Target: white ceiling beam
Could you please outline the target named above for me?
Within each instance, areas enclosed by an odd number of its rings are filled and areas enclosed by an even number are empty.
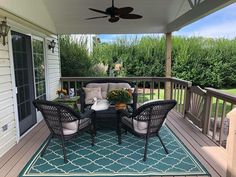
[[[222,8],[235,2],[236,2],[236,0],[206,0],[202,2],[189,11],[179,17],[167,25],[166,30],[166,32],[171,32],[176,31],[187,25],[196,21],[199,19],[204,17]]]

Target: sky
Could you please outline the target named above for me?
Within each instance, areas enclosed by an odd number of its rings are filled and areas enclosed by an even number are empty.
[[[188,36],[186,37],[194,36],[198,36],[214,38],[219,38],[224,37],[222,38],[232,39],[236,37],[236,3],[233,4],[224,8],[193,23],[183,28],[178,31],[173,33],[175,35]],[[137,37],[139,38],[143,36],[149,34],[127,35],[122,35],[110,34],[108,35],[103,34],[99,35],[101,42],[111,42],[115,40],[117,38],[125,37],[130,38]]]

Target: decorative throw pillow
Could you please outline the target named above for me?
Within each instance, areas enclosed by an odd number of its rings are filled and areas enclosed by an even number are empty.
[[[93,98],[96,97],[98,99],[102,99],[101,91],[101,87],[96,87],[98,88],[83,88],[83,89],[85,93],[85,104],[93,104]]]
[[[107,95],[108,87],[108,83],[90,83],[86,85],[86,88],[96,88],[101,87],[101,92],[103,100],[104,99],[106,99]]]

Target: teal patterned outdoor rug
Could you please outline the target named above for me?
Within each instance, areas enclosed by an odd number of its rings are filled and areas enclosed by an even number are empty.
[[[203,175],[207,176],[209,174],[206,170],[200,163],[187,149],[183,144],[170,130],[167,126],[163,126],[160,133],[163,140],[170,153],[167,156],[157,137],[150,138],[148,149],[148,157],[146,162],[142,161],[144,149],[144,140],[136,137],[130,134],[124,135],[122,137],[122,144],[118,146],[116,131],[101,131],[97,132],[95,147],[90,146],[91,142],[90,135],[85,133],[76,139],[71,140],[66,143],[67,156],[69,161],[67,164],[64,164],[63,155],[60,141],[54,138],[49,145],[44,156],[40,157],[40,155],[43,145],[21,172],[20,176],[46,176],[50,177],[55,176],[121,176],[183,176],[197,175],[199,176]]]

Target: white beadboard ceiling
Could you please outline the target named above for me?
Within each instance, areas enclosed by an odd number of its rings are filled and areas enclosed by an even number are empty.
[[[20,13],[19,16],[23,18],[55,33],[56,34],[114,34],[147,33],[163,33],[175,31],[199,19],[224,7],[236,1],[236,0],[115,0],[115,7],[125,7],[129,6],[134,8],[133,13],[142,15],[143,19],[133,20],[127,20],[121,19],[116,23],[109,23],[108,18],[89,20],[84,20],[87,18],[103,15],[92,11],[87,8],[93,8],[105,11],[105,9],[111,6],[111,0],[37,0],[37,5],[41,1],[43,9],[40,14],[40,10],[35,6],[28,7],[26,3],[31,0],[22,0],[18,4],[11,7],[6,7],[6,3],[4,5],[4,1],[10,6],[10,2],[14,3],[15,0],[2,0],[3,3],[0,2],[0,7],[2,6],[6,9],[15,14]],[[35,13],[28,14],[29,8]],[[33,11],[35,7],[37,10]],[[49,25],[50,22],[54,24]],[[19,9],[23,9],[20,12]]]

